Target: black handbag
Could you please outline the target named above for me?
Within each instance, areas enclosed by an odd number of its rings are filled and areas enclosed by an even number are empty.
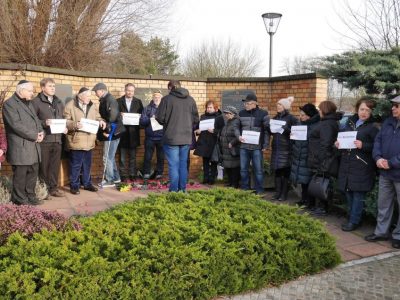
[[[220,150],[219,143],[217,142],[214,147],[211,155],[210,160],[211,162],[215,162],[220,163],[222,159],[222,156]]]
[[[330,181],[329,177],[326,177],[322,175],[316,174],[314,174],[308,186],[308,193],[309,195],[324,201],[328,200],[329,197],[331,192],[330,189]]]

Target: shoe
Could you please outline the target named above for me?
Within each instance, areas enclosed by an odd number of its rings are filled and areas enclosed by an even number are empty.
[[[154,178],[157,180],[161,180],[163,177],[163,175],[158,175]]]
[[[77,195],[81,193],[80,192],[79,189],[73,189],[71,188],[70,190],[71,194]]]
[[[326,216],[328,214],[326,210],[323,208],[316,208],[315,210],[311,212],[312,215],[319,216]]]
[[[349,232],[349,231],[353,231],[359,227],[359,225],[358,224],[354,224],[349,222],[347,223],[342,225],[341,227],[342,231]]]
[[[150,178],[150,174],[144,174],[143,177],[143,179],[148,180]]]
[[[400,240],[396,239],[392,239],[392,247],[398,249],[400,249]]]
[[[306,201],[302,200],[295,203],[295,204],[299,206],[303,206],[307,204]]]
[[[34,206],[38,205],[43,204],[43,200],[40,200],[36,198],[34,199],[32,199],[28,201],[29,206],[30,205],[34,205]]]
[[[369,242],[385,241],[388,240],[388,237],[384,236],[380,236],[373,234],[372,234],[365,236],[365,238],[364,239]]]
[[[118,184],[121,183],[121,179],[120,179],[113,181],[114,184]]]
[[[85,187],[84,186],[84,190],[90,191],[93,192],[97,192],[98,190],[98,188],[92,185],[89,186]]]
[[[59,190],[53,190],[55,191],[51,191],[49,194],[54,197],[64,197],[65,195],[65,193]]]
[[[99,183],[98,186],[103,188],[114,187],[115,187],[115,184],[112,182],[102,181],[104,182]]]
[[[130,175],[129,178],[131,181],[135,181],[137,178],[138,177],[134,175]]]

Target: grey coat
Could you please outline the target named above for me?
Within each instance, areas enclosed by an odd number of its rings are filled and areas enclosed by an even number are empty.
[[[240,143],[239,139],[235,135],[235,127],[239,126],[239,119],[236,115],[235,118],[227,121],[221,132],[220,137],[220,143],[222,155],[223,164],[224,168],[235,168],[240,167]],[[229,148],[229,142],[232,146],[232,148]]]
[[[14,95],[5,102],[3,106],[3,118],[9,151],[7,151],[7,161],[12,165],[31,165],[40,162],[41,156],[40,145],[36,142],[38,135],[38,133],[43,131],[41,122],[38,118],[31,102],[30,101],[22,100],[15,92]]]

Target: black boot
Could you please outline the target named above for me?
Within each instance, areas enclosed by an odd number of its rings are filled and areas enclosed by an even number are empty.
[[[282,189],[282,177],[275,177],[275,193],[273,197],[272,198],[272,199],[277,200],[281,197]]]
[[[283,177],[282,178],[282,186],[281,191],[282,189],[281,195],[278,199],[278,201],[286,201],[287,199],[289,188],[289,180],[287,178]]]

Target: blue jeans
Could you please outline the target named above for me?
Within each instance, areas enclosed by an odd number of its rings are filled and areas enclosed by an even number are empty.
[[[169,173],[169,178],[170,182],[169,191],[175,192],[180,191],[186,191],[187,176],[188,178],[187,162],[189,150],[189,145],[172,145],[164,144],[163,146],[165,155],[167,159],[168,163]]]
[[[104,141],[103,154],[103,165],[104,165],[106,169],[105,174],[105,180],[108,182],[112,182],[120,180],[120,176],[117,167],[116,163],[115,158],[116,153],[120,139],[117,139],[109,141]],[[107,164],[106,165],[106,160],[107,160]],[[107,158],[107,154],[108,154],[108,158]]]
[[[149,139],[145,139],[145,144],[144,165],[144,174],[146,174],[150,175],[151,167],[151,163],[153,155],[154,149],[156,149],[157,162],[156,169],[156,174],[159,175],[163,175],[164,163],[164,154],[162,142],[161,140],[157,141],[156,141]]]
[[[366,192],[347,191],[346,193],[346,197],[349,209],[349,222],[353,224],[358,225],[361,221],[362,214],[366,195]]]
[[[92,161],[92,150],[87,151],[83,150],[70,150],[70,162],[69,160],[70,167],[70,172],[69,176],[71,189],[79,189],[80,185],[80,175],[82,170],[82,182],[84,187],[88,187],[92,185],[91,179],[90,172]]]
[[[254,186],[257,193],[263,193],[264,189],[263,184],[264,180],[263,161],[263,157],[262,150],[256,150],[240,149],[240,163],[241,185],[242,189],[246,190],[250,190],[250,178],[249,174],[250,160],[252,163],[252,167],[254,175],[255,180],[255,184]]]

